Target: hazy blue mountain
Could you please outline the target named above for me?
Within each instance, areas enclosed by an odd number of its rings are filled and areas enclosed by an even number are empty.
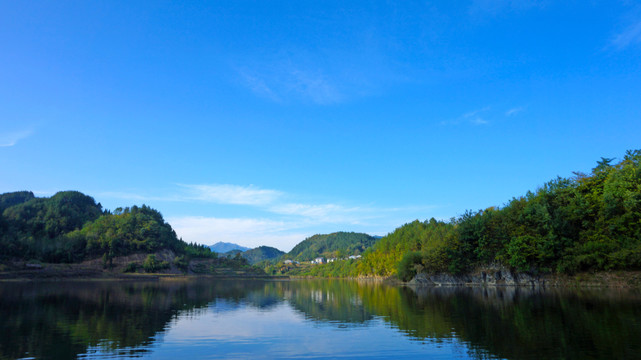
[[[251,248],[241,246],[237,244],[231,243],[221,242],[217,242],[217,243],[209,246],[210,250],[219,253],[226,253],[232,250],[238,250],[245,251],[250,249]]]

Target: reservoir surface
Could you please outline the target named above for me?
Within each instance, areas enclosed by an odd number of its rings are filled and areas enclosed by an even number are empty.
[[[155,281],[89,281],[0,283],[0,359],[33,358],[41,359],[102,358],[197,359],[373,359],[426,359],[641,359],[641,296],[637,291],[617,289],[585,289],[581,290],[512,288],[413,288],[383,285],[379,283],[336,280],[257,281],[253,280],[176,279]]]

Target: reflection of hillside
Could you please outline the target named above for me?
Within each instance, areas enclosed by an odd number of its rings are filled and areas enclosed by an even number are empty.
[[[227,303],[240,303],[253,288],[263,288],[263,283],[244,281],[229,282],[162,281],[158,282],[118,282],[24,283],[7,283],[0,285],[0,334],[0,358],[19,358],[26,354],[42,359],[73,358],[93,347],[106,350],[149,346],[156,334],[163,331],[169,322],[179,314],[187,314],[200,311],[217,298],[224,298]]]
[[[296,281],[288,285],[282,294],[296,309],[304,313],[307,318],[320,321],[338,321],[343,323],[364,324],[375,316],[381,317],[395,328],[416,340],[440,342],[458,339],[468,345],[471,356],[483,358],[490,356],[513,359],[531,359],[534,354],[539,358],[561,358],[574,359],[597,358],[633,358],[641,352],[641,321],[641,297],[633,294],[622,294],[615,291],[569,291],[516,288],[468,288],[446,287],[414,289],[348,281]]]
[[[641,344],[637,341],[641,336],[641,310],[638,297],[604,295],[596,292],[571,293],[556,291],[531,290],[520,288],[425,288],[415,292],[409,289],[400,289],[403,299],[394,307],[378,307],[374,312],[378,315],[388,316],[391,323],[414,338],[438,340],[455,336],[466,342],[474,353],[490,353],[502,358],[517,359],[531,359],[534,353],[539,358],[562,358],[573,359],[598,358],[632,358],[641,352]]]
[[[424,342],[459,341],[465,344],[472,357],[495,357],[514,359],[549,358],[635,358],[641,351],[641,306],[641,296],[613,292],[570,292],[516,288],[428,288],[416,289],[340,280],[280,281],[249,281],[194,280],[188,281],[132,282],[96,282],[0,283],[0,358],[12,359],[27,356],[44,359],[73,358],[94,349],[102,351],[146,351],[175,318],[187,316],[200,316],[203,312],[230,313],[250,307],[269,312],[285,301],[311,321],[352,326],[371,326],[370,320],[378,317],[410,338]]]
[[[213,312],[218,313],[230,312],[239,310],[246,306],[257,308],[263,310],[268,310],[283,302],[282,299],[275,294],[267,294],[261,289],[247,289],[247,291],[244,298],[240,301],[231,299],[222,298],[218,298],[211,303],[210,303],[209,307]]]
[[[361,324],[373,318],[372,314],[365,309],[359,293],[361,286],[358,282],[335,280],[320,280],[318,281],[297,281],[289,283],[287,289],[283,292],[283,296],[287,299],[294,308],[305,314],[306,318],[322,321],[335,321],[350,324]]]

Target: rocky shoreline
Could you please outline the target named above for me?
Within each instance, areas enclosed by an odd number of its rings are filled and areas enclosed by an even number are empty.
[[[143,271],[143,264],[148,254],[144,253],[134,254],[113,258],[108,267],[102,259],[93,259],[78,263],[47,263],[18,260],[0,263],[0,281],[43,280],[90,279],[130,280],[166,278],[177,277],[255,278],[270,278],[263,271],[250,267],[234,267],[213,258],[193,259],[183,268],[178,268],[175,263],[176,254],[169,250],[162,250],[153,254],[159,262],[166,262],[166,267],[150,273]],[[134,263],[136,271],[127,271],[127,267]]]
[[[419,273],[405,285],[417,287],[464,286],[481,286],[498,287],[505,286],[528,287],[557,287],[566,286],[589,287],[630,287],[641,288],[641,271],[615,271],[588,273],[581,273],[572,275],[554,274],[532,274],[513,271],[503,266],[487,266],[466,274],[455,275],[446,273]]]

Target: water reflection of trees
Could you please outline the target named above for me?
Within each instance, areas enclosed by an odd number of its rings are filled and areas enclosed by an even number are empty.
[[[128,282],[123,283],[94,281],[86,282],[8,283],[0,284],[0,334],[0,358],[11,359],[28,356],[43,359],[69,359],[86,352],[90,348],[105,350],[130,349],[134,351],[142,351],[153,342],[156,335],[164,331],[168,323],[180,314],[185,316],[196,315],[218,298],[237,304],[246,300],[248,290],[264,288],[264,283],[247,281],[226,282],[194,281]]]
[[[326,321],[339,322],[345,325],[361,325],[373,318],[373,314],[365,309],[359,290],[363,288],[363,285],[353,281],[333,280],[311,280],[309,281],[298,281],[281,284],[281,288],[285,287],[283,290],[283,297],[296,309],[305,315],[307,319],[319,321]]]
[[[513,359],[550,358],[633,358],[641,352],[641,297],[636,294],[613,291],[590,291],[532,290],[517,288],[429,288],[415,289],[339,280],[285,281],[201,281],[28,283],[24,284],[0,284],[0,358],[16,358],[28,356],[45,359],[73,358],[94,348],[110,351],[145,351],[178,316],[198,316],[207,311],[235,311],[247,306],[268,311],[285,301],[311,321],[346,326],[368,326],[373,318],[379,318],[412,339],[424,342],[458,341],[464,343],[473,357],[497,357]]]
[[[389,321],[414,338],[421,339],[441,339],[456,336],[468,344],[472,353],[489,353],[502,358],[519,359],[545,358],[550,359],[633,358],[641,352],[641,344],[637,341],[641,336],[641,302],[638,295],[613,291],[574,291],[513,288],[426,288],[415,290],[399,289],[403,294],[402,301],[390,311],[385,307],[377,309],[376,314],[390,313]]]
[[[561,359],[614,358],[621,359],[637,357],[641,352],[641,296],[633,292],[612,290],[582,290],[506,288],[469,288],[443,287],[414,289],[348,281],[307,281],[290,283],[283,294],[294,307],[315,321],[335,321],[352,324],[363,324],[377,315],[412,339],[424,342],[441,342],[457,339],[467,345],[470,355],[477,358],[494,357],[513,359],[527,359],[538,358]]]

